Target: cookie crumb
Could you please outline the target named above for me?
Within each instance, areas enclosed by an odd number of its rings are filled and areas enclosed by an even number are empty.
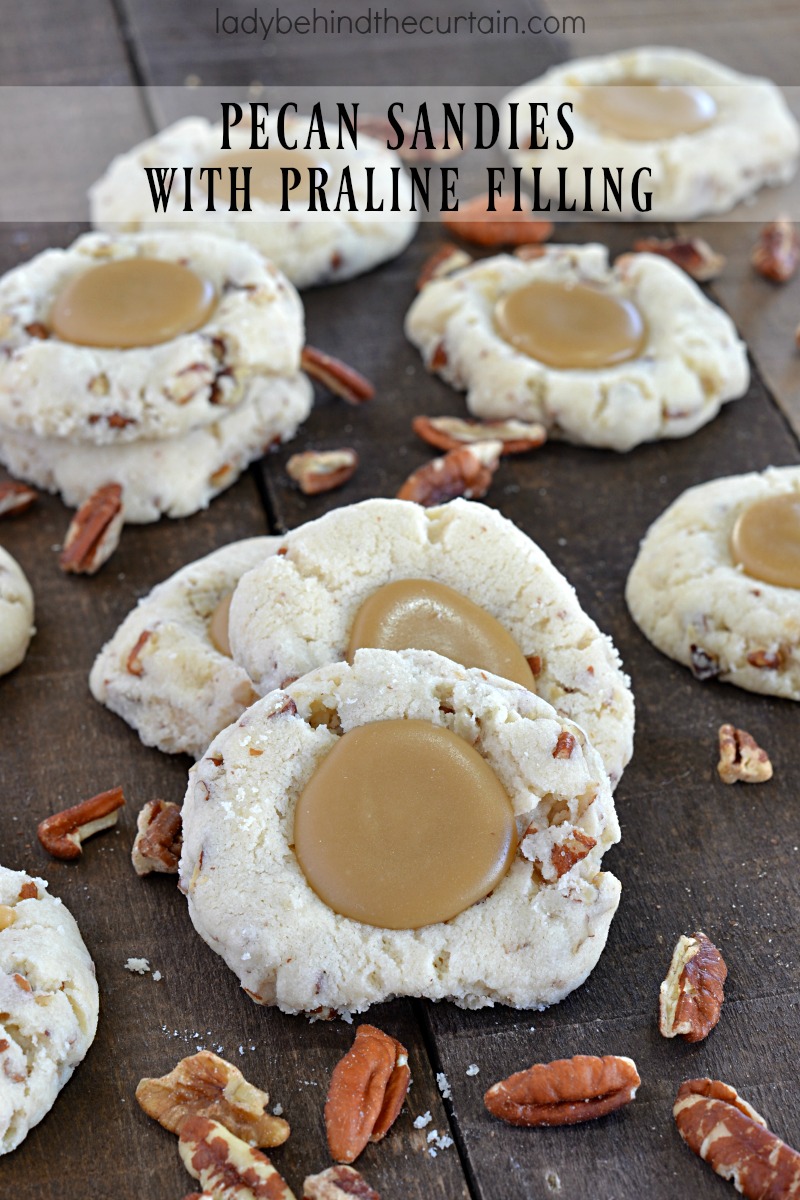
[[[273,1115],[277,1116],[281,1116],[284,1110],[282,1104],[276,1103],[273,1107]]]
[[[444,1072],[438,1072],[436,1078],[437,1086],[444,1100],[445,1099],[452,1099],[452,1091],[447,1077]]]
[[[162,974],[159,969],[152,973],[152,980],[155,982],[159,982],[162,978]]]
[[[415,1118],[413,1124],[415,1129],[420,1129],[424,1128],[431,1122],[432,1118],[431,1112],[428,1110],[423,1114]]]
[[[130,972],[142,975],[149,973],[151,969],[149,962],[146,958],[129,957],[123,967]]]
[[[479,1074],[480,1070],[479,1066],[474,1063],[468,1066],[466,1070],[466,1076],[476,1076]]]

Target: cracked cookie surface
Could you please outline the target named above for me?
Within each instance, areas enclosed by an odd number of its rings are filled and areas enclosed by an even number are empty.
[[[746,351],[732,322],[678,267],[652,254],[626,254],[609,267],[607,249],[597,243],[580,246],[547,246],[541,256],[525,262],[508,255],[493,256],[425,286],[406,316],[406,335],[421,352],[426,365],[458,390],[465,390],[467,407],[476,416],[489,419],[517,418],[544,423],[550,436],[578,444],[628,451],[642,442],[689,435],[715,417],[723,403],[742,396],[750,382]],[[493,315],[497,302],[534,281],[551,281],[566,285],[584,284],[634,304],[645,321],[646,337],[640,355],[609,367],[587,369],[557,369],[521,352],[498,334]]]

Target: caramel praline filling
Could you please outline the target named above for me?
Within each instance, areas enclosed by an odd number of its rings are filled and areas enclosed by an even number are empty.
[[[280,207],[283,199],[283,170],[293,168],[300,173],[300,180],[295,184],[297,178],[292,172],[286,171],[287,198],[291,204],[306,206],[310,197],[310,179],[309,168],[326,166],[308,151],[275,148],[259,150],[248,149],[224,151],[204,164],[205,168],[221,168],[221,175],[214,177],[214,189],[215,207],[219,208],[230,204],[232,195],[238,209],[242,209],[244,178],[242,169],[232,173],[230,168],[250,168],[249,181],[250,202],[256,199],[267,204]],[[235,192],[230,186],[234,180]]]
[[[341,916],[386,929],[414,929],[451,919],[489,894],[507,873],[518,845],[511,800],[491,768],[473,747],[447,729],[418,719],[378,721],[345,732],[318,766],[298,800],[294,821],[294,849],[305,878],[321,900]]]
[[[673,84],[644,80],[625,80],[618,83],[590,86],[582,98],[580,106],[586,115],[605,132],[626,140],[639,141],[659,141],[695,133],[709,126],[716,116],[717,106],[713,97],[705,90],[693,85]]]
[[[218,651],[227,657],[233,657],[229,637],[229,622],[230,610],[233,592],[229,592],[220,600],[209,619],[208,632],[211,642]]]
[[[213,286],[189,268],[177,262],[143,257],[131,257],[116,260],[92,267],[71,279],[58,295],[50,311],[49,324],[52,332],[63,341],[90,347],[124,349],[160,344],[197,329],[207,321],[215,305],[216,298]]]
[[[640,356],[647,340],[645,321],[637,307],[629,300],[587,284],[544,279],[536,279],[504,296],[496,303],[494,315],[495,327],[500,336],[517,350],[546,365],[558,369],[600,369],[614,366]]]
[[[731,537],[731,552],[734,562],[742,567],[747,575],[777,586],[800,589],[800,493],[785,493],[763,498],[748,505],[740,514],[734,526]]]

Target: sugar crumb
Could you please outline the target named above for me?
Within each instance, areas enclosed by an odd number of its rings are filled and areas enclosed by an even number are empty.
[[[431,1122],[432,1118],[431,1112],[428,1110],[423,1114],[415,1118],[413,1124],[415,1129],[420,1129],[424,1128]]]
[[[476,1076],[479,1074],[480,1070],[479,1066],[474,1063],[468,1066],[466,1070],[466,1076]]]
[[[130,972],[142,975],[150,972],[150,966],[149,961],[145,958],[129,957],[123,967]]]

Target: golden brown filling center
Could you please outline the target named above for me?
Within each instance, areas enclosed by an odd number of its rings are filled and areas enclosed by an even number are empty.
[[[54,302],[49,319],[53,333],[63,341],[89,346],[122,349],[160,344],[196,329],[207,321],[215,305],[216,299],[213,286],[187,267],[175,262],[133,256],[96,266],[75,277],[64,287]]]
[[[646,342],[646,328],[642,315],[632,302],[586,284],[537,279],[503,296],[495,306],[494,321],[498,334],[519,351],[549,366],[560,369],[597,369],[611,366],[640,356]]]
[[[343,735],[317,768],[296,804],[293,842],[299,863],[312,889],[336,913],[372,925],[390,929],[417,928],[452,918],[493,891],[509,869],[516,850],[516,828],[510,800],[496,775],[473,747],[446,729],[415,719],[382,721],[358,727]]]
[[[206,167],[222,167],[222,178],[214,177],[214,195],[216,208],[229,204],[231,199],[231,176],[230,167],[250,167],[249,186],[251,200],[258,199],[268,204],[281,206],[283,191],[282,168],[296,168],[301,174],[301,179],[297,187],[292,187],[296,177],[287,172],[287,193],[290,203],[307,204],[309,197],[309,168],[325,166],[311,151],[276,149],[252,150],[248,149],[224,151],[205,163]],[[239,170],[236,174],[236,199],[240,208],[244,193],[240,190],[244,183],[243,173]]]
[[[478,667],[509,679],[531,690],[535,690],[534,677],[526,658],[508,631],[485,610],[447,585],[425,580],[409,579],[390,583],[380,588],[363,603],[354,620],[348,648],[348,661],[352,660],[357,649],[364,647],[393,650],[412,649],[433,650],[467,667]]]
[[[217,650],[226,657],[231,657],[231,649],[229,637],[229,615],[233,593],[231,592],[222,598],[213,612],[209,621],[208,631],[210,639]]]
[[[744,509],[737,519],[731,535],[731,551],[734,561],[742,567],[747,575],[778,586],[800,589],[800,493],[788,493],[757,500]]]
[[[716,117],[717,107],[712,96],[701,88],[689,85],[678,85],[646,81],[630,82],[589,87],[582,99],[581,107],[586,115],[606,132],[624,139],[636,141],[658,141],[696,132],[708,126]]]

